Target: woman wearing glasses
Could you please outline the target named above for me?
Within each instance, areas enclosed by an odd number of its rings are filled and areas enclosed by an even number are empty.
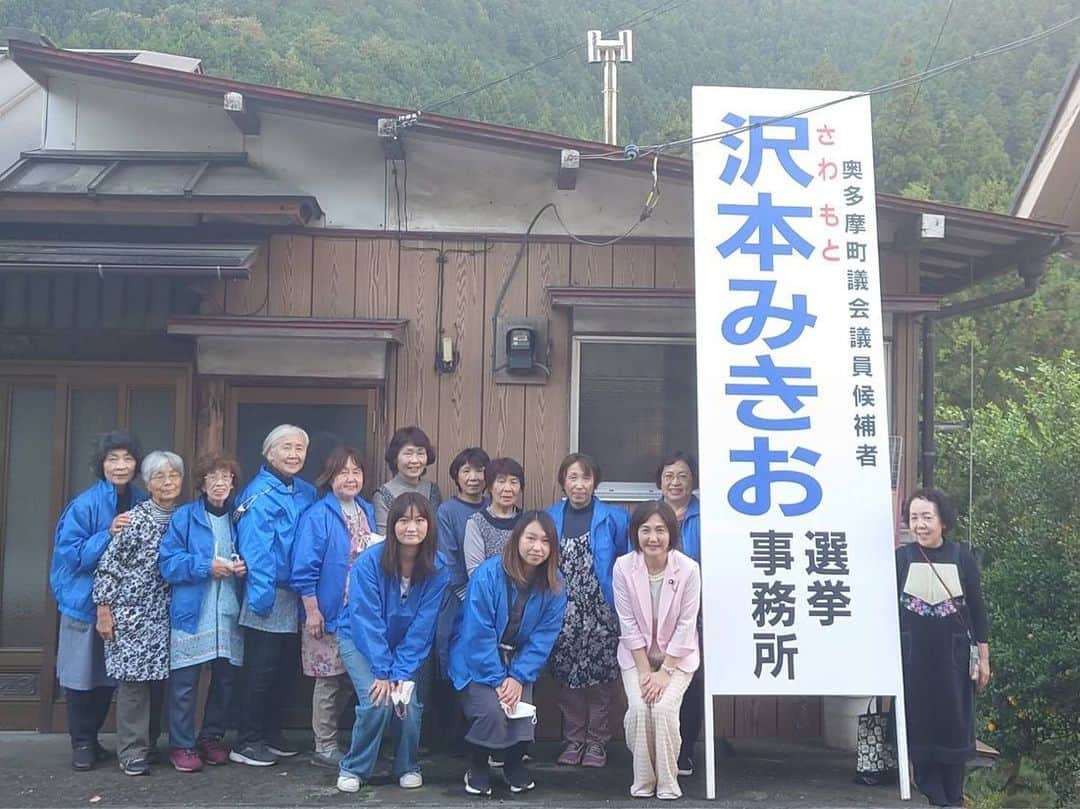
[[[158,568],[159,547],[180,496],[184,471],[183,459],[171,452],[153,451],[143,461],[140,470],[151,498],[131,509],[129,524],[113,538],[98,564],[93,589],[93,599],[97,607],[96,629],[104,641],[106,674],[118,681],[116,720],[119,761],[124,774],[134,776],[150,774],[149,757],[157,741],[151,733],[151,717],[160,716],[165,682],[169,675],[170,645],[169,612],[169,589]]]

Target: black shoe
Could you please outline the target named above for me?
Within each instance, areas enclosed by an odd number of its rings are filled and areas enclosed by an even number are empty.
[[[267,745],[260,742],[234,747],[229,754],[229,761],[259,767],[271,766],[277,764],[277,757],[269,749]]]
[[[535,782],[527,769],[521,763],[514,766],[504,768],[503,775],[511,793],[521,793],[535,788]]]
[[[121,767],[124,774],[130,776],[136,776],[149,775],[151,771],[150,763],[144,758],[135,758],[123,763]]]
[[[271,753],[280,758],[286,758],[298,755],[299,751],[296,747],[287,741],[284,735],[277,735],[267,740],[266,747]]]
[[[490,774],[485,772],[479,772],[474,773],[470,770],[465,773],[464,779],[465,791],[471,795],[477,795],[490,796],[492,793]]]
[[[162,754],[156,746],[149,747],[149,749],[145,757],[148,764],[153,765],[160,764],[162,761]]]
[[[72,749],[72,767],[77,771],[88,771],[94,768],[97,759],[95,755],[94,747],[90,745],[80,745]]]
[[[679,776],[692,776],[694,773],[695,763],[691,755],[683,753],[679,755],[677,763],[677,771]]]
[[[103,747],[99,742],[95,742],[94,747],[94,758],[96,763],[101,763],[109,760],[116,756],[114,752]]]

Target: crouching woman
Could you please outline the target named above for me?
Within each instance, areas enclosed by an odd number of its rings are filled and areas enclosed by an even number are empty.
[[[465,738],[472,748],[472,766],[465,776],[465,789],[469,794],[488,795],[492,793],[488,762],[489,752],[499,752],[504,763],[503,774],[511,792],[521,793],[536,785],[522,763],[525,747],[534,737],[535,714],[525,707],[533,703],[533,686],[547,661],[562,626],[567,597],[560,573],[558,535],[553,519],[546,512],[529,511],[521,517],[500,554],[481,563],[471,577],[462,613],[462,623],[451,650],[450,671],[454,686],[461,692],[463,709],[469,728]]]
[[[344,792],[357,792],[373,772],[384,733],[393,720],[396,739],[393,770],[401,788],[419,788],[423,783],[418,758],[424,687],[422,669],[432,649],[437,617],[449,579],[449,571],[437,554],[437,530],[434,510],[428,498],[416,492],[407,492],[394,499],[387,516],[387,539],[363,552],[357,559],[348,580],[348,619],[338,623],[338,648],[357,695],[356,718],[348,751],[341,761],[336,788]]]
[[[677,776],[677,759],[680,748],[680,708],[685,693],[700,662],[697,628],[701,583],[699,565],[680,551],[679,525],[673,509],[661,500],[639,504],[631,517],[629,537],[633,552],[616,559],[613,578],[615,603],[620,625],[619,663],[628,704],[624,722],[626,741],[633,755],[634,776],[630,794],[634,797],[678,798],[682,795]]]

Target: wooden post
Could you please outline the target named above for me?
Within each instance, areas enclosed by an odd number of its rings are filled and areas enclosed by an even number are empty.
[[[197,456],[224,449],[224,429],[225,385],[224,379],[212,377],[196,376],[195,383],[197,402],[195,447]]]

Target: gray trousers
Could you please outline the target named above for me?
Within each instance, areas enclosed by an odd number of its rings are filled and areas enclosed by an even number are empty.
[[[121,765],[136,759],[145,758],[157,743],[163,702],[165,681],[152,681],[130,682],[123,681],[118,684],[116,692],[116,715],[117,755]]]

